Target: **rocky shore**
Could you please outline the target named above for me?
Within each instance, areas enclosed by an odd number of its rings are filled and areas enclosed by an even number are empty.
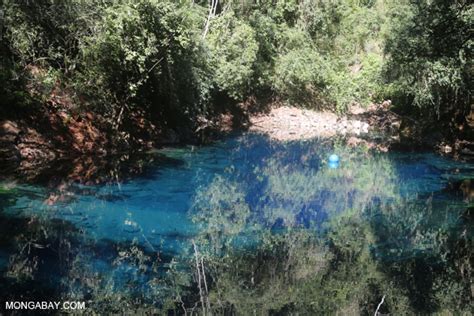
[[[278,141],[286,141],[306,139],[321,137],[331,137],[337,135],[356,135],[367,134],[369,131],[369,124],[360,120],[355,119],[351,119],[345,116],[341,117],[329,112],[323,112],[286,106],[274,108],[268,113],[257,115],[250,119],[251,124],[250,131],[265,133],[271,138]]]
[[[398,143],[403,139],[402,132],[413,133],[414,127],[409,131],[403,131],[404,126],[402,118],[389,110],[390,103],[387,101],[380,104],[373,104],[366,108],[356,105],[351,106],[347,114],[339,116],[330,112],[325,112],[288,106],[273,107],[266,113],[257,114],[250,118],[250,131],[266,134],[273,140],[282,142],[315,138],[328,138],[336,136],[345,137],[348,147],[363,146],[383,152],[388,151],[391,146]]]

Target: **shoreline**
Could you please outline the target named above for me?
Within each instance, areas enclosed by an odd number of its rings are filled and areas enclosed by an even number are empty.
[[[381,104],[373,104],[365,109],[359,106],[352,106],[345,115],[340,115],[330,112],[299,108],[291,106],[282,106],[271,108],[268,113],[258,113],[250,118],[250,124],[249,131],[266,134],[270,139],[281,142],[304,140],[314,138],[330,138],[338,136],[346,137],[348,147],[363,146],[381,152],[388,152],[392,145],[400,141],[399,131],[401,124],[401,119],[387,109],[389,104],[383,103]]]
[[[369,150],[384,152],[391,150],[417,150],[423,148],[456,158],[453,147],[442,143],[439,136],[428,139],[428,135],[422,135],[420,127],[416,123],[389,110],[390,103],[386,101],[380,104],[373,104],[366,108],[355,105],[344,115],[283,105],[268,107],[266,111],[251,113],[245,111],[248,125],[232,126],[233,114],[219,115],[215,121],[206,121],[191,135],[179,135],[172,129],[159,128],[139,113],[132,113],[126,128],[122,133],[126,133],[128,138],[110,129],[99,115],[90,113],[80,116],[75,116],[69,113],[44,108],[29,120],[0,120],[0,164],[7,173],[14,173],[23,175],[27,173],[38,174],[61,161],[72,161],[71,172],[75,179],[90,178],[90,173],[97,173],[97,168],[115,156],[129,156],[155,148],[200,142],[205,145],[206,140],[214,140],[235,131],[246,131],[264,134],[272,140],[279,142],[297,141],[318,138],[329,139],[342,136],[349,147],[363,146]],[[94,161],[101,161],[97,165]]]
[[[250,118],[251,125],[249,131],[264,133],[274,140],[281,141],[302,140],[314,138],[327,138],[339,135],[361,135],[369,133],[369,124],[365,122],[355,119],[350,119],[346,117],[342,117],[330,112],[319,112],[312,110],[286,106],[274,108],[267,114],[258,114]]]

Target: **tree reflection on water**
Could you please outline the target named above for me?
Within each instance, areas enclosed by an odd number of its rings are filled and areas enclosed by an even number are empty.
[[[344,315],[373,314],[384,296],[379,312],[392,314],[449,313],[469,314],[472,310],[472,246],[473,214],[468,202],[441,192],[433,192],[428,195],[406,194],[403,181],[390,156],[377,156],[361,150],[350,150],[336,144],[332,149],[343,159],[338,169],[328,169],[324,156],[328,149],[306,146],[297,153],[288,149],[277,155],[269,155],[260,163],[245,169],[229,166],[224,173],[215,174],[211,180],[195,189],[188,214],[197,228],[192,236],[183,238],[183,245],[171,252],[164,244],[147,243],[145,230],[136,229],[145,238],[126,241],[93,237],[78,224],[56,218],[54,213],[41,212],[25,217],[14,217],[0,211],[0,292],[5,299],[84,300],[88,309],[96,313],[120,313],[124,312],[188,314],[287,315],[339,314]],[[17,203],[23,196],[14,190],[1,190],[0,195],[3,211]]]

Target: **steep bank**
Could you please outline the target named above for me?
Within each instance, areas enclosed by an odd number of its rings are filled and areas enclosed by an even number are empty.
[[[2,175],[17,173],[21,174],[28,178],[33,178],[59,161],[67,161],[74,164],[71,168],[73,177],[78,179],[83,178],[88,181],[94,165],[93,161],[107,160],[120,154],[141,151],[165,144],[175,143],[179,140],[178,135],[171,130],[157,127],[141,112],[128,112],[126,118],[122,119],[119,127],[99,114],[91,112],[75,113],[64,108],[54,107],[49,103],[31,110],[4,115],[0,122],[0,165],[4,171]]]
[[[140,169],[139,153],[168,145],[189,144],[200,144],[216,138],[234,130],[245,128],[249,117],[239,106],[223,107],[222,111],[214,113],[207,118],[203,117],[195,117],[195,123],[186,125],[184,121],[181,126],[170,126],[162,119],[158,119],[144,110],[125,107],[121,112],[104,115],[93,111],[75,111],[67,95],[62,95],[61,98],[51,98],[42,104],[20,108],[0,108],[0,167],[3,171],[0,175],[0,179],[12,176],[32,182],[40,180],[43,174],[51,174],[58,166],[62,177],[76,182],[89,183],[96,181],[104,182],[111,177],[104,176],[100,169],[111,170],[115,173],[129,173],[123,168]]]

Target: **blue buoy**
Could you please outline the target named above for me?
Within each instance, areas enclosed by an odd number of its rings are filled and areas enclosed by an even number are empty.
[[[329,162],[328,164],[329,168],[334,169],[338,168],[339,164],[339,158],[336,154],[332,154],[329,158]]]

